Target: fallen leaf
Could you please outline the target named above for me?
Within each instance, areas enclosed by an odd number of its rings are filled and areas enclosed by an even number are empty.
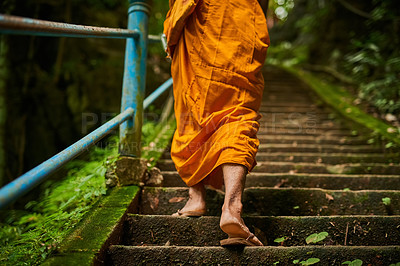
[[[327,193],[325,195],[327,200],[328,199],[329,201],[333,201],[334,199],[335,198],[331,195]]]
[[[279,188],[283,186],[287,181],[288,183],[288,179],[281,179],[280,182],[275,185],[274,188]]]
[[[170,199],[169,202],[170,203],[175,203],[180,202],[186,199],[185,197],[174,197]]]

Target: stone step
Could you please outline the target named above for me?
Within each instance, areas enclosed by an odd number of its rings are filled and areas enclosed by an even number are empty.
[[[322,232],[330,234],[318,244],[324,245],[373,246],[385,246],[398,245],[400,241],[400,216],[326,216],[280,217],[258,216],[256,217],[244,217],[245,222],[252,232],[256,234],[260,241],[269,246],[302,246],[307,244],[305,240],[311,234]],[[121,244],[135,246],[150,245],[163,246],[167,243],[172,246],[220,246],[219,241],[228,237],[219,227],[219,217],[207,216],[196,218],[192,218],[152,215],[142,215],[130,214],[124,224],[123,233]],[[284,241],[280,243],[274,242],[274,239],[285,237]]]
[[[356,163],[399,163],[400,159],[399,154],[393,154],[371,153],[366,154],[362,153],[335,153],[325,152],[325,149],[323,153],[319,152],[313,152],[309,153],[305,152],[258,152],[255,158],[259,161],[289,162],[303,162],[314,163],[333,164]]]
[[[115,245],[110,247],[107,265],[293,265],[293,260],[305,261],[311,258],[317,258],[321,261],[316,265],[342,265],[343,262],[359,259],[363,261],[364,265],[388,265],[396,263],[400,261],[400,246],[373,247],[357,246],[353,247],[343,246],[312,246],[290,247],[258,247],[234,248],[212,247],[194,247],[158,246],[154,247],[150,246],[140,246],[142,247]]]
[[[303,135],[318,136],[322,135],[327,136],[357,136],[358,134],[359,133],[355,131],[353,133],[351,130],[345,129],[333,129],[325,128],[327,129],[319,128],[311,128],[297,127],[293,128],[283,127],[273,127],[269,126],[267,127],[260,127],[257,136],[264,135],[298,135],[302,136]]]
[[[343,131],[348,133],[351,134],[351,131],[347,128],[343,126],[336,125],[330,124],[325,124],[313,123],[308,124],[299,122],[299,123],[292,122],[286,123],[276,122],[270,123],[272,122],[266,122],[260,121],[260,132],[264,131],[269,132],[275,130],[285,130],[293,132],[299,132],[304,131],[311,132],[314,130],[332,130]]]
[[[263,97],[263,104],[264,106],[268,106],[268,102],[275,101],[289,103],[294,103],[298,102],[306,104],[307,102],[309,105],[313,105],[313,103],[308,96],[303,93],[291,93],[288,97],[288,93],[283,91],[284,92],[276,92],[268,94],[264,94]]]
[[[262,113],[262,117],[259,121],[261,125],[267,126],[268,124],[277,125],[284,125],[307,126],[312,126],[319,125],[328,127],[332,127],[339,126],[344,127],[343,123],[334,122],[332,119],[324,115],[320,115],[320,116],[308,114],[292,113]]]
[[[288,107],[292,106],[301,107],[309,107],[320,108],[313,102],[309,101],[307,102],[283,101],[278,97],[277,96],[275,100],[269,100],[269,98],[266,98],[264,97],[262,102],[263,106],[275,106]]]
[[[365,190],[369,189],[376,190],[400,190],[400,175],[349,175],[327,174],[280,174],[250,173],[246,179],[246,187],[269,187],[282,188],[287,187],[291,188],[295,187],[308,188],[319,188],[337,190],[349,189],[352,190]],[[163,186],[168,187],[187,187],[176,171],[163,171],[162,174],[164,178]]]
[[[258,161],[257,165],[254,167],[253,172],[276,173],[302,173],[325,174],[370,174],[393,175],[400,173],[400,165],[391,163],[387,164],[381,163],[355,163],[337,164],[309,163],[297,162],[299,163],[291,162],[284,162]],[[176,169],[172,159],[163,159],[158,161],[157,167],[165,171],[175,171]]]
[[[260,143],[258,152],[270,153],[279,152],[303,152],[308,153],[312,152],[331,153],[381,153],[385,150],[381,147],[372,145],[345,145],[323,144],[285,144],[267,143],[269,144]]]
[[[301,135],[295,136],[297,135],[264,135],[258,134],[257,137],[259,138],[260,142],[265,144],[268,143],[280,143],[303,144],[336,144],[338,145],[343,144],[347,144],[358,145],[367,144],[367,140],[360,136],[327,136],[323,135],[319,136]]]
[[[244,207],[244,215],[269,216],[300,216],[357,215],[400,215],[400,191],[392,190],[365,190],[357,191],[327,190],[315,188],[276,188],[254,187],[244,189],[243,205]],[[183,207],[188,197],[188,189],[180,187],[176,188],[164,188],[144,187],[142,194],[142,200],[140,208],[140,214],[163,215],[170,215]],[[223,203],[224,193],[220,191],[208,189],[206,198],[207,202],[207,215],[219,216],[221,212],[221,208]],[[390,205],[385,205],[381,199],[390,197]]]
[[[303,163],[283,162],[279,162],[259,161],[257,165],[253,171],[256,172],[279,173],[312,173],[335,174],[372,174],[393,175],[397,175],[400,171],[400,165],[376,163],[371,163],[365,164],[358,163],[338,164],[334,165],[318,163]],[[174,165],[169,169],[174,170]]]
[[[347,153],[307,152],[290,151],[286,152],[264,152],[261,148],[256,156],[257,161],[285,162],[306,163],[340,164],[351,163],[400,163],[400,158],[398,154],[394,154],[370,153],[366,154],[362,153]],[[162,159],[171,159],[170,151],[163,153]]]
[[[328,115],[331,113],[330,112],[324,109],[316,107],[310,106],[303,106],[305,107],[299,106],[290,106],[283,108],[280,106],[269,106],[262,104],[259,110],[262,114],[263,112],[268,113],[306,113],[310,113],[310,112],[316,115]]]

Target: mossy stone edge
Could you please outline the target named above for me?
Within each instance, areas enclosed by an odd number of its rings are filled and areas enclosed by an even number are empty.
[[[79,223],[76,228],[69,234],[57,249],[53,255],[45,261],[42,265],[100,265],[104,264],[106,250],[111,245],[118,244],[122,229],[122,224],[126,217],[127,213],[135,212],[138,205],[139,194],[140,188],[136,186],[126,186],[124,187],[117,187],[110,189],[108,195],[104,196],[88,213]]]
[[[300,69],[297,67],[292,67],[284,66],[283,69],[291,73],[309,86],[323,101],[342,115],[362,126],[366,127],[382,136],[387,140],[400,145],[400,134],[396,133],[390,133],[391,129],[395,128],[376,118],[366,113],[357,107],[344,100],[355,98],[350,95],[348,91],[336,85],[330,84],[317,78],[310,73]]]

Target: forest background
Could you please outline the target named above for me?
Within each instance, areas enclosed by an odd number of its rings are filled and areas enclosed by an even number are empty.
[[[38,37],[0,35],[0,185],[4,185],[71,144],[118,113],[120,108],[125,42],[120,40]],[[279,65],[294,65],[313,72],[328,81],[344,87],[356,97],[353,103],[379,118],[399,128],[400,102],[400,3],[396,0],[269,0],[268,18],[271,40],[267,63]],[[0,13],[85,25],[126,28],[127,20],[128,1],[111,0],[4,0],[0,4]],[[169,77],[169,65],[160,44],[150,44],[149,49],[147,75],[147,95]],[[153,0],[149,29],[149,34],[160,34],[168,5],[168,0]],[[5,242],[17,239],[35,220],[29,215],[16,218],[10,222],[23,224],[26,229],[7,227]],[[27,196],[12,208],[32,208],[31,202],[50,186],[43,186]],[[147,121],[157,121],[161,109],[153,107],[146,114]],[[91,159],[102,161],[107,154],[99,150]],[[95,196],[105,193],[102,187],[91,192]],[[161,106],[168,94],[163,96],[153,106]],[[98,149],[107,145],[106,141],[98,144]],[[53,178],[62,177],[66,172],[62,172]],[[88,175],[94,168],[87,167]],[[35,243],[39,246],[44,243]]]
[[[119,112],[124,58],[124,41],[120,40],[11,36],[1,35],[0,67],[0,98],[2,102],[0,112],[0,185],[4,185],[77,140]],[[268,13],[271,41],[268,62],[278,64],[300,64],[307,69],[325,74],[334,81],[346,86],[357,98],[354,104],[365,104],[370,112],[397,125],[400,111],[400,4],[395,0],[270,0]],[[126,28],[128,1],[106,0],[23,0],[4,0],[0,5],[0,13],[87,25]],[[150,46],[148,59],[147,94],[169,77],[169,65],[159,44],[154,44]],[[168,1],[153,0],[149,31],[152,35],[161,33],[163,20],[168,7]]]

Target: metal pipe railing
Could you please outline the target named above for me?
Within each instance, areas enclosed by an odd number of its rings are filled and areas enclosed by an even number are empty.
[[[76,37],[85,38],[89,37],[100,38],[117,38],[121,39],[132,38],[139,38],[139,32],[135,29],[130,30],[126,29],[99,27],[87,26],[41,20],[8,15],[0,14],[0,33],[7,34],[23,34],[41,36],[64,37]]]
[[[97,129],[92,132],[64,150],[49,159],[26,173],[0,189],[0,209],[5,207],[29,191],[42,182],[45,178],[65,164],[86,150],[122,123],[132,117],[135,112],[132,108],[128,108],[128,109]]]
[[[118,29],[86,26],[33,19],[0,14],[0,33],[11,34],[23,34],[43,36],[70,37],[122,38],[127,38],[121,112],[122,113],[62,151],[0,189],[0,209],[5,207],[35,187],[58,169],[93,145],[119,125],[120,129],[120,155],[140,156],[141,129],[143,117],[143,109],[148,107],[151,103],[172,85],[172,78],[169,79],[143,101],[145,90],[146,62],[148,35],[147,26],[150,7],[145,0],[130,0],[130,6],[128,13],[128,29]],[[151,42],[161,41],[161,36],[149,35]]]
[[[143,118],[143,101],[145,93],[147,54],[148,17],[150,10],[150,6],[146,3],[150,0],[130,0],[130,6],[128,12],[128,29],[137,29],[140,34],[140,38],[135,39],[131,38],[126,40],[125,60],[125,64],[123,82],[123,89],[121,103],[121,112],[130,107],[136,110],[135,117],[120,126],[120,142],[119,151],[121,155],[140,157],[141,153],[141,130]]]
[[[143,108],[145,109],[155,100],[164,92],[173,85],[173,81],[172,78],[170,78],[159,87],[146,98],[143,103]]]

